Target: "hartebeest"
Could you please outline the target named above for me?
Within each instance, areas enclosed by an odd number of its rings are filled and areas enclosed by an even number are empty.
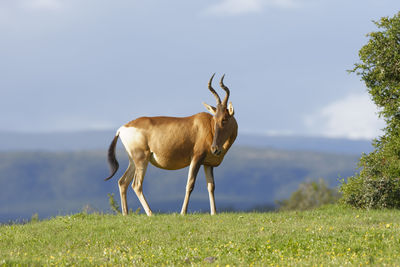
[[[234,111],[232,103],[227,104],[230,92],[223,82],[224,76],[220,79],[220,86],[227,94],[222,102],[216,91],[212,87],[212,81],[215,74],[209,79],[208,88],[216,99],[216,107],[203,103],[206,108],[212,115],[204,112],[187,117],[141,117],[126,124],[119,128],[108,150],[108,157],[111,173],[105,180],[109,180],[116,172],[119,166],[115,156],[115,150],[118,137],[120,138],[129,156],[129,166],[118,182],[119,186],[123,215],[127,215],[128,211],[126,196],[127,188],[133,179],[132,187],[147,215],[153,214],[142,192],[142,186],[148,162],[159,168],[171,170],[182,169],[190,164],[184,201],[181,211],[181,215],[186,214],[190,195],[194,187],[197,174],[201,165],[203,165],[209,194],[211,216],[216,214],[214,195],[214,181],[213,168],[219,165],[236,138],[238,126],[234,116]]]

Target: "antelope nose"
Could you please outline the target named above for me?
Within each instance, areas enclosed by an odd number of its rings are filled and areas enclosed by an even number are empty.
[[[220,155],[221,154],[221,150],[219,150],[217,146],[212,146],[211,149],[212,154],[216,155]]]

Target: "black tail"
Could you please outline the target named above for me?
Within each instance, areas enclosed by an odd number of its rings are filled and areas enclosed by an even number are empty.
[[[109,147],[108,154],[108,161],[110,168],[110,176],[104,179],[106,181],[110,179],[114,176],[117,171],[119,167],[119,164],[116,158],[115,154],[115,150],[119,135],[119,133],[117,133],[110,145]]]

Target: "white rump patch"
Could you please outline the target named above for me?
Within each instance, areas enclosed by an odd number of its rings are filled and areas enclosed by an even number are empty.
[[[144,137],[141,132],[141,130],[134,127],[129,127],[123,126],[119,128],[118,133],[119,131],[119,136],[121,140],[127,151],[132,149],[135,145],[139,144],[144,141]]]

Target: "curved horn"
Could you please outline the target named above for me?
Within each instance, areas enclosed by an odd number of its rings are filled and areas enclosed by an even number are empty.
[[[208,83],[208,88],[214,96],[216,98],[217,104],[221,104],[221,100],[219,96],[216,91],[212,88],[212,81],[215,75],[215,72],[211,77]]]
[[[225,108],[227,106],[227,102],[230,94],[230,92],[229,88],[224,85],[223,81],[225,74],[224,74],[221,79],[220,81],[220,85],[222,89],[226,91],[226,95],[222,103],[222,104]]]

